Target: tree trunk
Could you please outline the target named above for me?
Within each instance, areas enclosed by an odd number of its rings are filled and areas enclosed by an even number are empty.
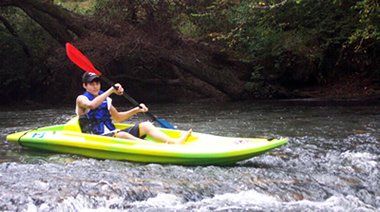
[[[240,99],[244,87],[243,82],[234,75],[234,72],[229,69],[223,68],[216,68],[212,67],[213,64],[211,63],[209,58],[205,55],[200,55],[191,57],[183,53],[175,56],[171,56],[168,58],[162,58],[180,69],[194,77],[215,88],[228,96],[233,99]],[[198,56],[204,56],[201,58]]]

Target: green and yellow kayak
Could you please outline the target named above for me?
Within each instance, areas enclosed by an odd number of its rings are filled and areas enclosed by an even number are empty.
[[[125,160],[134,162],[149,163],[175,164],[188,165],[227,165],[256,156],[283,145],[287,143],[287,138],[274,139],[270,140],[263,138],[249,138],[225,137],[193,132],[187,141],[183,144],[168,144],[156,142],[149,136],[144,139],[148,142],[137,141],[82,133],[79,127],[77,118],[75,117],[65,124],[61,125],[50,126],[22,132],[18,132],[8,135],[6,139],[12,142],[16,142],[25,147],[62,153],[77,154],[93,158],[119,160]],[[160,129],[165,133],[170,136],[175,138],[180,136],[185,131],[169,129]],[[123,129],[131,125],[122,123],[115,126],[119,129]]]

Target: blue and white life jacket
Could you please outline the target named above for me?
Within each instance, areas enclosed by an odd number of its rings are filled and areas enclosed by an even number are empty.
[[[109,108],[111,103],[109,98],[108,98],[102,102],[96,109],[90,110],[84,115],[80,117],[80,123],[82,130],[82,132],[101,135],[107,133],[116,129],[113,123],[112,122],[111,115],[109,111]],[[91,101],[96,97],[89,92],[85,92],[83,95],[85,96]],[[105,92],[101,91],[100,91],[98,95],[100,95]],[[83,119],[88,119],[86,120]]]

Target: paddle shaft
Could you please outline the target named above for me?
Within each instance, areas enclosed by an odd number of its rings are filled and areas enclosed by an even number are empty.
[[[124,97],[135,106],[142,108],[139,103],[125,92],[123,92],[122,96]],[[105,77],[102,75],[99,77],[110,86],[114,87],[117,91],[118,87],[114,85],[116,84],[114,83],[106,77]],[[148,111],[144,113],[146,114],[155,121],[159,119],[154,115]]]

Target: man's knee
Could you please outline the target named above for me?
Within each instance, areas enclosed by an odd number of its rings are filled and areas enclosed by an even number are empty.
[[[154,129],[154,125],[150,122],[148,121],[144,122],[143,122],[139,124],[139,126],[140,130],[144,132],[149,132],[153,127]]]

